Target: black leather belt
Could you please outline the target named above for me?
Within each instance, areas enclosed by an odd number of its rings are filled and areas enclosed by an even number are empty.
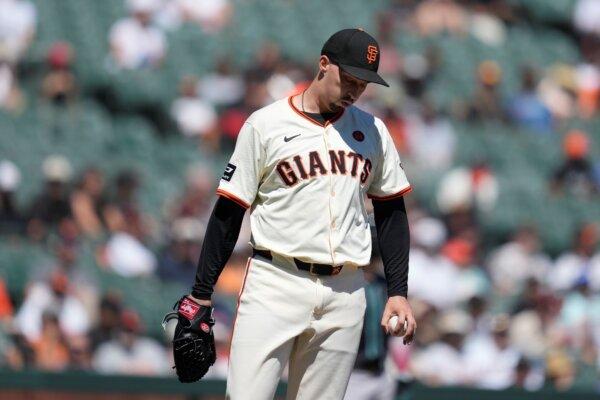
[[[308,272],[312,275],[331,276],[337,275],[341,272],[343,265],[338,265],[336,266],[327,264],[309,263],[300,260],[294,257],[294,262],[298,269],[303,270]],[[263,250],[253,249],[253,256],[258,255],[269,260],[273,259],[271,251],[267,250]]]

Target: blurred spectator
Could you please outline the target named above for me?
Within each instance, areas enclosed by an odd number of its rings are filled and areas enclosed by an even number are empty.
[[[596,181],[593,166],[589,159],[589,139],[585,132],[577,130],[572,130],[564,136],[563,145],[563,151],[565,156],[565,160],[554,173],[552,184],[552,188],[554,192],[565,192],[573,194],[577,196],[586,197],[596,194],[600,191],[600,182]]]
[[[423,170],[441,171],[449,167],[453,161],[456,139],[456,135],[450,122],[439,114],[436,111],[430,103],[425,102],[422,111],[419,115],[415,115],[407,117],[407,134],[410,153],[417,167]]]
[[[502,20],[492,12],[494,9],[493,1],[485,1],[483,2],[471,2],[470,6],[469,25],[469,30],[472,36],[488,46],[500,46],[504,44],[507,36],[507,30]]]
[[[170,373],[170,367],[168,362],[166,350],[157,342],[150,338],[142,336],[142,326],[139,316],[133,311],[127,310],[122,313],[120,320],[121,328],[117,338],[103,344],[95,351],[92,360],[92,366],[98,372],[105,374],[144,375],[165,375]]]
[[[600,3],[596,0],[577,0],[574,10],[573,17],[575,28],[579,31],[586,34],[600,35]]]
[[[594,346],[592,339],[593,335],[593,327],[600,323],[600,296],[591,292],[588,282],[582,280],[576,284],[575,288],[566,294],[560,316],[561,325],[565,328],[568,339],[572,347],[582,352],[588,352],[592,360],[588,360],[588,364],[594,364],[596,361]]]
[[[598,109],[600,97],[600,70],[595,60],[590,60],[577,66],[574,77],[577,88],[577,100],[581,116],[585,118],[593,117]],[[598,50],[594,50],[597,54]],[[594,39],[597,41],[600,39]]]
[[[302,71],[296,69],[288,62],[281,62],[276,67],[272,74],[266,82],[266,90],[269,97],[264,102],[269,103],[284,98],[294,91],[297,82],[303,82],[306,77],[304,76]]]
[[[383,121],[387,128],[394,142],[396,148],[400,154],[405,154],[409,152],[408,147],[407,121],[392,107],[387,107],[383,112]]]
[[[104,191],[105,187],[104,174],[100,170],[95,167],[90,167],[84,171],[79,182],[76,187],[71,196],[70,203],[74,218],[77,224],[83,233],[91,237],[97,237],[103,233],[105,225],[104,218],[105,208],[107,204],[106,196]]]
[[[77,371],[89,371],[92,369],[91,362],[90,339],[86,336],[77,336],[70,339],[68,343],[69,355],[69,369]]]
[[[394,42],[394,35],[396,31],[396,26],[399,22],[396,15],[388,10],[377,15],[377,36],[380,47],[381,53],[378,73],[387,78],[397,75],[400,71],[401,67],[401,56],[399,50]]]
[[[241,76],[235,71],[230,59],[222,57],[217,62],[214,70],[202,75],[198,83],[197,91],[200,97],[218,107],[222,107],[231,106],[239,103],[243,99],[245,88],[245,84]]]
[[[276,70],[282,61],[281,50],[277,44],[273,42],[264,42],[257,52],[255,58],[255,60],[246,71],[246,81],[252,83],[265,83]]]
[[[81,263],[80,249],[75,244],[56,240],[56,242],[48,246],[52,252],[52,257],[45,259],[38,264],[33,264],[29,276],[29,280],[34,282],[45,281],[52,281],[54,274],[64,274],[69,283],[69,294],[73,297],[77,299],[84,308],[87,315],[93,317],[96,308],[98,285],[94,275]],[[61,224],[66,224],[68,220],[63,220]],[[74,224],[71,220],[69,224],[72,228]]]
[[[553,127],[553,123],[552,116],[549,110],[540,99],[536,92],[537,82],[537,78],[535,70],[528,67],[524,67],[521,72],[521,91],[509,101],[508,108],[508,112],[511,119],[519,125],[540,133],[548,133],[552,131]]]
[[[6,328],[4,324],[0,324],[0,368],[6,370],[22,370],[25,366],[25,361],[24,356],[21,352]]]
[[[183,193],[178,198],[169,201],[167,218],[171,221],[181,217],[185,217],[194,218],[207,225],[212,210],[211,206],[213,201],[212,196],[214,189],[214,173],[203,164],[197,163],[188,167],[186,175],[186,185]]]
[[[455,293],[455,299],[462,304],[466,303],[469,299],[475,296],[485,296],[489,291],[490,284],[488,278],[482,269],[476,263],[476,244],[475,239],[464,234],[462,237],[456,237],[449,240],[442,248],[442,253],[453,265],[455,269],[456,280],[454,282],[453,292]]]
[[[159,261],[157,273],[160,278],[166,281],[172,281],[177,282],[187,289],[194,281],[201,244],[206,227],[197,220],[192,218],[180,218],[173,222],[171,231],[172,241]]]
[[[74,50],[67,42],[56,42],[50,48],[47,55],[47,64],[49,69],[45,75],[42,82],[42,94],[45,99],[56,105],[63,105],[70,102],[75,98],[77,91],[76,79],[72,70],[73,56]]]
[[[149,217],[142,213],[138,200],[138,194],[140,186],[140,181],[137,173],[131,170],[124,170],[118,173],[113,183],[114,193],[110,196],[106,207],[105,218],[108,227],[111,232],[124,230],[130,224],[136,224],[136,228],[142,236],[148,235],[151,222]]]
[[[551,261],[548,256],[541,252],[538,233],[534,228],[527,226],[523,226],[514,232],[513,236],[510,241],[492,251],[488,261],[488,270],[492,279],[495,289],[501,295],[515,295],[521,291],[526,280],[530,278],[534,278],[541,282],[546,277],[551,265]]]
[[[0,324],[10,320],[13,314],[13,306],[6,286],[4,280],[0,277]]]
[[[487,296],[472,296],[466,303],[466,309],[473,322],[473,330],[472,334],[475,338],[478,335],[484,335],[488,333],[490,324],[492,318],[488,309],[489,307]]]
[[[180,97],[173,102],[171,109],[171,114],[181,132],[188,137],[201,137],[204,143],[210,148],[215,149],[218,144],[217,115],[213,106],[199,97],[196,92],[197,79],[192,76],[184,76],[180,82]]]
[[[446,229],[440,221],[433,218],[425,217],[412,224],[411,229],[412,243],[409,262],[409,296],[414,299],[419,299],[439,309],[446,309],[454,306],[457,301],[456,291],[447,289],[447,282],[456,282],[458,277],[458,271],[455,267],[440,251],[446,239]]]
[[[152,251],[144,244],[149,234],[148,222],[145,215],[141,213],[137,198],[139,182],[136,174],[130,171],[123,171],[116,177],[116,193],[107,208],[107,223],[112,233],[100,255],[99,264],[106,267],[123,276],[137,276],[150,274],[156,269],[156,258]]]
[[[183,23],[189,22],[197,24],[201,27],[204,32],[211,34],[215,34],[222,30],[229,22],[233,13],[233,8],[229,0],[168,0],[158,15],[160,24],[170,29],[176,29]]]
[[[15,70],[4,58],[6,56],[1,52],[3,51],[0,47],[0,110],[5,110],[12,113],[17,113],[22,110],[24,103],[24,97],[19,85]]]
[[[111,270],[124,277],[147,276],[153,273],[157,265],[157,260],[153,253],[143,242],[142,232],[139,228],[139,223],[130,219],[130,223],[126,223],[123,230],[114,232],[109,239],[104,250],[106,259],[105,264]]]
[[[414,23],[419,33],[425,36],[431,36],[443,33],[458,34],[463,34],[466,32],[468,23],[468,15],[464,8],[452,0],[426,0],[419,3],[413,14]]]
[[[24,233],[24,229],[25,221],[16,203],[15,193],[20,183],[21,177],[19,169],[13,162],[3,159],[0,163],[0,234],[20,234]]]
[[[594,257],[599,241],[599,234],[598,227],[592,223],[586,223],[576,233],[574,236],[573,248],[569,251],[565,252],[558,257],[551,272],[547,277],[550,287],[558,291],[566,291],[571,289],[575,286],[584,282],[588,284],[595,291],[600,291],[600,254]]]
[[[537,290],[531,298],[524,308],[523,308],[513,316],[509,334],[511,342],[519,352],[529,359],[533,360],[542,361],[545,354],[554,342],[560,342],[560,338],[562,329],[558,322],[558,318],[562,305],[561,300],[556,296],[543,290]],[[524,295],[527,295],[527,291],[524,291]]]
[[[567,353],[567,352],[561,349],[554,349],[547,355],[546,360],[547,369],[546,372],[547,378],[554,388],[560,391],[564,391],[570,389],[575,381],[576,369],[573,359]]]
[[[43,237],[47,228],[55,225],[63,219],[71,216],[72,214],[67,186],[71,178],[72,172],[72,168],[70,163],[64,156],[54,155],[45,159],[42,165],[42,171],[45,178],[45,186],[43,191],[34,200],[30,208],[31,219],[28,225],[28,232],[30,237],[38,239]]]
[[[35,367],[42,370],[58,372],[67,369],[69,362],[69,351],[67,341],[62,332],[60,326],[58,316],[50,311],[44,311],[41,317],[41,331],[39,336],[35,339],[33,339],[31,344],[35,355]]]
[[[538,390],[542,387],[544,379],[543,375],[540,371],[536,371],[531,364],[525,357],[521,357],[515,368],[515,377],[513,386],[517,388],[532,391]]]
[[[73,288],[66,275],[60,271],[56,271],[46,281],[33,282],[27,289],[24,300],[16,316],[16,325],[29,341],[36,341],[42,333],[42,315],[47,311],[56,314],[60,325],[60,330],[70,337],[87,333],[90,323],[90,318],[80,300],[72,294]]]
[[[159,66],[165,56],[167,45],[163,32],[152,24],[153,13],[157,11],[160,4],[160,0],[127,0],[127,6],[130,16],[115,23],[110,30],[109,37],[111,56],[118,67],[125,69],[131,69],[154,68]]]
[[[408,98],[405,110],[408,114],[419,113],[420,111],[420,107],[419,100],[422,98],[426,91],[428,82],[432,76],[432,67],[429,59],[425,56],[421,54],[413,54],[405,55],[403,62],[401,79]]]
[[[415,378],[428,385],[433,386],[463,385],[468,382],[469,376],[465,361],[464,338],[472,330],[472,322],[467,314],[458,310],[450,310],[440,316],[437,326],[440,336],[439,340],[427,346],[415,354],[411,361],[411,367]],[[448,368],[448,366],[463,366],[460,368]]]
[[[120,320],[123,309],[121,297],[113,292],[106,292],[99,303],[98,319],[95,325],[90,331],[89,335],[90,341],[90,347],[93,352],[102,344],[117,338],[117,336],[120,326]]]
[[[472,223],[473,213],[477,210],[485,212],[491,211],[495,206],[499,193],[499,185],[494,173],[485,161],[474,162],[470,167],[459,166],[452,169],[443,176],[438,188],[436,196],[438,206],[440,210],[447,218],[451,232],[464,228]]]
[[[503,314],[494,317],[491,322],[490,334],[485,336],[479,335],[467,341],[465,345],[466,361],[466,366],[471,372],[471,378],[475,386],[487,389],[492,389],[496,390],[505,389],[513,385],[515,378],[515,370],[520,358],[519,352],[510,344],[509,338],[510,316]]]
[[[29,47],[34,37],[36,30],[37,17],[35,7],[31,2],[23,0],[0,0],[0,47],[5,54],[6,59],[12,64],[17,64]]]
[[[477,69],[477,88],[475,93],[469,104],[467,105],[466,116],[471,119],[480,120],[486,120],[505,121],[507,117],[504,110],[504,103],[500,91],[500,85],[502,78],[502,71],[499,65],[494,61],[487,61],[480,63]]]
[[[578,90],[577,75],[575,70],[572,66],[563,64],[556,64],[549,68],[537,87],[540,99],[551,112],[556,119],[562,120],[570,118],[576,115],[577,108],[576,95]],[[583,94],[586,90],[582,87],[579,92]]]

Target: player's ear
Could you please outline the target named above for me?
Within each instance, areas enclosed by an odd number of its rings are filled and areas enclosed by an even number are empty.
[[[319,74],[325,74],[331,63],[329,59],[326,55],[321,55],[319,59]]]

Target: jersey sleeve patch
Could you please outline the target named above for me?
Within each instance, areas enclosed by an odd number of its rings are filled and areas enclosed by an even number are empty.
[[[226,167],[223,175],[221,179],[230,182],[233,176],[237,167],[234,164],[228,163]]]

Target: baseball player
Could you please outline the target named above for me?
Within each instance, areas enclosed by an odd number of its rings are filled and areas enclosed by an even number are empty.
[[[375,39],[361,29],[345,29],[332,35],[322,48],[316,77],[304,92],[276,102],[253,113],[244,124],[239,134],[234,152],[217,189],[218,198],[207,228],[192,294],[179,301],[179,323],[176,337],[187,337],[190,329],[202,335],[210,333],[210,310],[213,288],[236,243],[245,211],[250,208],[253,255],[248,261],[244,283],[240,293],[231,346],[226,397],[235,400],[265,400],[273,398],[284,367],[289,366],[287,399],[343,399],[358,348],[365,309],[365,280],[361,267],[368,265],[371,252],[371,237],[364,196],[372,198],[378,239],[387,282],[387,301],[380,322],[386,333],[404,337],[405,344],[412,341],[417,325],[407,299],[409,232],[403,196],[411,190],[392,140],[382,121],[353,106],[370,82],[389,86],[377,73],[381,50]],[[183,353],[190,355],[199,345],[174,346],[177,372],[182,382],[195,380],[205,372],[184,375]],[[388,323],[392,316],[398,316],[400,322],[394,327]],[[208,361],[214,360],[211,348],[207,346]]]

